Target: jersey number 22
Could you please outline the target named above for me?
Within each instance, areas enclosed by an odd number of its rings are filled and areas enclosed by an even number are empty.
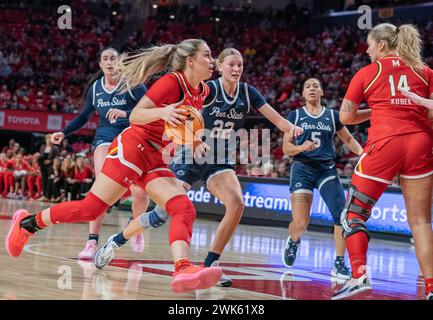
[[[215,128],[214,126],[210,135],[211,138],[229,139],[233,130],[234,126],[234,122],[227,122],[225,123],[221,120],[216,120],[214,123]]]

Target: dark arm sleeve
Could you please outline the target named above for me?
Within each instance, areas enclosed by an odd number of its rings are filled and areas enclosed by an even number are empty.
[[[93,96],[92,98],[93,89],[92,91],[93,86],[91,86],[88,90],[84,101],[84,105],[82,110],[79,115],[70,122],[68,124],[62,131],[65,135],[66,136],[78,130],[84,126],[93,114],[95,111],[95,109],[93,105]]]

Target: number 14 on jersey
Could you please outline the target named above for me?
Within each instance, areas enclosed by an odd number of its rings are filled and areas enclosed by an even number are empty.
[[[409,85],[408,84],[407,76],[405,75],[401,75],[398,81],[397,88],[398,89],[404,89],[409,91],[410,89]],[[393,75],[389,75],[389,81],[391,92],[391,96],[393,96],[393,98],[396,94],[396,89],[395,85],[394,76]]]

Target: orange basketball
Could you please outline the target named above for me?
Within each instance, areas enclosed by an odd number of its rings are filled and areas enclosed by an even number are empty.
[[[165,123],[165,132],[171,141],[177,144],[185,145],[186,144],[191,144],[195,141],[200,140],[204,126],[204,121],[202,116],[199,110],[192,106],[186,105],[179,105],[176,109],[180,108],[188,111],[187,118],[183,124],[174,127],[167,123]]]

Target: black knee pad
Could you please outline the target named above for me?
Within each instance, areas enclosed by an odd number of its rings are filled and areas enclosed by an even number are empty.
[[[352,218],[342,223],[343,229],[343,237],[346,239],[354,234],[358,233],[359,232],[364,232],[367,236],[369,242],[370,238],[369,233],[364,221],[360,219],[356,218]]]
[[[369,219],[371,213],[371,209],[376,202],[376,200],[361,192],[357,190],[354,185],[350,185],[347,200],[344,208],[341,214],[340,221],[343,228],[343,233],[344,239],[358,232],[363,232],[367,234],[368,239],[370,239],[369,233],[367,227],[364,223]],[[360,217],[358,218],[347,219],[349,212],[354,213]],[[355,199],[363,204],[369,208],[367,209],[355,203]]]

